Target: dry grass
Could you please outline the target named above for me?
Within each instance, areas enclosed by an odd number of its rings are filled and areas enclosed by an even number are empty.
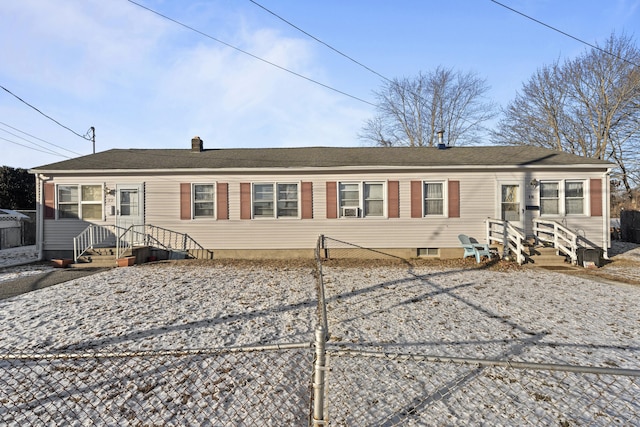
[[[328,259],[322,262],[324,266],[332,267],[355,268],[390,267],[404,268],[409,267],[432,267],[438,269],[484,269],[494,271],[509,271],[523,269],[517,263],[498,260],[486,260],[479,264],[473,258],[459,259],[445,259],[447,260],[421,258],[407,259],[394,258],[382,259],[348,258]],[[180,263],[181,265],[208,266],[259,267],[267,267],[279,269],[296,268],[315,268],[316,262],[312,259],[293,258],[291,259],[243,259],[183,260],[161,261],[165,263]]]

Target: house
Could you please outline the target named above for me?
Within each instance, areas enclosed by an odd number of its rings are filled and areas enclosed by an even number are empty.
[[[443,258],[460,257],[462,253],[457,236],[462,233],[492,244],[502,244],[518,252],[523,239],[536,235],[551,242],[569,242],[575,255],[575,241],[605,250],[610,246],[609,221],[609,174],[612,163],[531,146],[443,147],[339,147],[206,149],[198,136],[184,149],[114,149],[31,169],[37,180],[39,243],[44,258],[72,256],[74,239],[91,225],[125,230],[133,225],[147,224],[186,236],[215,253],[215,258],[268,258],[311,257],[319,234],[400,257],[432,256]],[[508,241],[513,233],[521,237]]]
[[[0,250],[10,248],[21,246],[25,244],[23,236],[23,223],[32,221],[30,217],[17,211],[8,209],[0,209]]]

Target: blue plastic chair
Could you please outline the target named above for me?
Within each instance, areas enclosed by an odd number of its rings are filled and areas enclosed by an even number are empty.
[[[459,234],[458,238],[464,250],[463,258],[475,256],[477,264],[481,262],[481,258],[484,256],[491,258],[491,253],[490,249],[488,245],[479,243],[475,238],[471,238],[464,234]]]

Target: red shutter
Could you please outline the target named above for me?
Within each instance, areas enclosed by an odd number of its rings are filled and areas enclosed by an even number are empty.
[[[191,183],[180,183],[180,220],[187,220],[191,219]]]
[[[251,219],[251,183],[240,183],[240,219]]]
[[[301,200],[302,204],[301,209],[301,215],[302,219],[313,219],[313,193],[312,182],[302,182],[301,187]]]
[[[217,183],[216,190],[217,220],[229,220],[228,205],[228,183]]]
[[[44,219],[55,219],[55,185],[52,183],[45,183],[44,186]]]
[[[448,181],[448,217],[453,218],[460,218],[460,181]]]
[[[331,219],[337,218],[337,182],[326,182],[326,218]]]
[[[422,181],[411,181],[411,218],[422,218]]]
[[[388,181],[388,218],[399,218],[399,181]]]
[[[602,179],[590,179],[590,196],[591,216],[595,217],[599,217],[603,216],[603,211],[602,206],[603,202],[602,197]]]

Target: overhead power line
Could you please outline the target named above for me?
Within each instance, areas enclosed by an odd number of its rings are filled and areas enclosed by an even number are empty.
[[[304,30],[281,16],[270,10],[264,6],[253,0],[248,0],[270,14],[294,28],[304,34],[321,44],[332,50],[347,59],[367,70],[385,80],[390,82],[390,79],[367,66],[348,55],[335,48]]]
[[[605,50],[593,44],[572,35],[568,33],[534,18],[521,12],[506,5],[495,0],[489,0],[500,6],[524,17],[539,24],[570,38],[588,46],[594,49],[618,59],[636,67],[640,67],[640,65],[619,56],[611,52]]]
[[[387,77],[367,66],[348,55],[337,49],[301,28],[279,15],[254,0],[248,0],[252,3],[302,33],[335,52],[381,78],[389,83],[393,83],[393,81]],[[426,100],[421,93],[410,91],[411,94],[426,103]],[[462,121],[474,125],[470,121],[462,117]]]
[[[69,159],[72,158],[56,152],[54,152],[48,149],[42,150],[23,144],[7,139],[3,137],[0,137],[0,139],[19,146],[33,150],[39,152],[51,155],[55,155]]]
[[[61,123],[43,112],[31,104],[27,102],[12,92],[8,89],[1,85],[0,84],[0,88],[1,88],[8,93],[17,99],[21,102],[33,109],[40,114],[57,124],[57,125],[86,140],[90,140],[89,139],[66,126]]]
[[[12,136],[20,139],[28,143],[36,146],[42,148],[40,149],[46,150],[51,154],[59,154],[51,149],[44,146],[28,140],[27,139],[5,129],[0,129],[0,131],[7,133]]]
[[[366,104],[375,107],[375,104],[353,95],[325,84],[287,68],[274,63],[249,52],[223,41],[197,29],[170,17],[138,3],[132,0],[127,0],[131,3],[160,17],[198,34],[255,59],[305,80],[312,83]]]
[[[0,121],[0,125],[2,125],[16,131],[49,145],[67,151],[76,155],[80,156],[83,154],[72,151],[66,148],[47,141],[43,139],[30,134],[12,126]],[[35,143],[17,135],[11,134],[17,137],[35,145],[47,149],[47,148]],[[5,130],[5,132],[11,133]],[[58,153],[53,152],[57,155]]]

